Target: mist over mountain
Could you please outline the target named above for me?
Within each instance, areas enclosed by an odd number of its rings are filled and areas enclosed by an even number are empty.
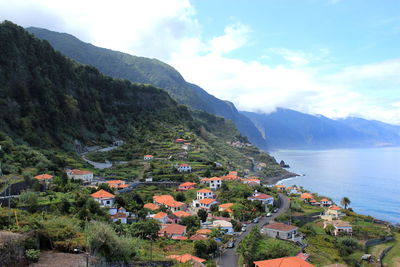
[[[91,65],[97,68],[104,74],[117,78],[127,79],[134,82],[151,84],[167,91],[178,103],[186,105],[192,109],[202,110],[232,120],[240,132],[244,135],[248,137],[251,142],[261,148],[266,148],[266,142],[252,122],[245,116],[239,113],[234,104],[219,99],[209,94],[199,86],[186,82],[180,73],[167,64],[156,59],[134,56],[124,53],[94,46],[88,43],[83,42],[77,38],[69,34],[56,32],[40,28],[30,27],[26,29],[37,37],[46,40],[56,49],[68,57],[73,59],[81,63]]]
[[[288,109],[278,108],[276,111],[269,114],[261,114],[250,112],[240,112],[252,120],[267,141],[268,146],[272,148],[297,149],[320,149],[343,148],[367,147],[397,145],[400,145],[400,126],[392,125],[376,121],[372,121],[359,118],[350,118],[338,120],[334,120],[320,115],[311,115]]]

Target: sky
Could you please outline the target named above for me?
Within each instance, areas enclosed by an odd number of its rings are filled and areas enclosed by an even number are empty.
[[[159,59],[171,65],[180,72],[187,81],[198,85],[216,97],[233,102],[241,110],[268,113],[279,107],[288,108],[311,114],[321,114],[331,118],[354,116],[377,120],[400,125],[400,1],[394,0],[181,0],[117,0],[113,1],[93,0],[80,1],[74,0],[0,0],[0,20],[10,20],[24,27],[33,26],[61,32],[66,32],[95,45],[136,55]]]

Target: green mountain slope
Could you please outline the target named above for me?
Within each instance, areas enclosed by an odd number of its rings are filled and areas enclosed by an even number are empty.
[[[104,74],[117,78],[127,79],[134,82],[146,83],[154,85],[167,91],[176,100],[180,103],[188,106],[193,109],[202,110],[234,121],[238,129],[241,133],[249,138],[251,142],[262,148],[266,147],[265,141],[258,130],[248,118],[238,112],[233,104],[219,99],[209,94],[201,88],[185,81],[183,77],[172,67],[156,59],[152,59],[134,56],[128,54],[97,47],[81,41],[75,37],[68,34],[55,32],[44,29],[30,27],[26,29],[39,38],[47,40],[57,50],[69,57],[81,63],[91,65],[99,69]]]
[[[11,137],[18,144],[25,144],[44,150],[71,151],[75,140],[79,140],[85,144],[107,144],[115,138],[122,138],[127,144],[106,155],[106,159],[128,161],[133,160],[142,160],[143,154],[157,151],[161,154],[168,150],[173,154],[178,152],[182,149],[173,142],[176,138],[187,138],[196,144],[196,149],[189,153],[189,160],[198,167],[198,175],[202,175],[211,169],[215,161],[222,162],[225,167],[222,171],[230,169],[247,170],[251,171],[254,161],[266,163],[266,167],[260,173],[265,177],[287,175],[271,157],[248,144],[243,148],[238,148],[231,145],[231,141],[247,143],[246,138],[241,136],[232,122],[201,111],[190,111],[184,106],[180,105],[164,91],[149,85],[134,84],[129,81],[113,79],[102,74],[95,68],[72,61],[54,50],[47,41],[39,40],[20,27],[10,22],[0,24],[0,104],[0,131]],[[18,168],[18,157],[11,155],[15,160],[9,160],[9,174],[18,169],[21,174],[26,170]],[[127,174],[141,169],[134,165],[124,166],[126,178],[133,177]],[[41,164],[36,170],[44,170],[47,164]],[[64,161],[57,166],[64,167],[68,162]],[[7,143],[7,137],[1,137]]]

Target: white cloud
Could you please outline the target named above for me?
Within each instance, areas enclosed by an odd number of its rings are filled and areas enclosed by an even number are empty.
[[[202,36],[202,29],[197,20],[195,10],[189,0],[123,0],[112,2],[103,0],[69,1],[35,0],[0,0],[0,20],[8,19],[24,26],[36,26],[58,31],[70,33],[85,41],[96,45],[126,52],[137,55],[158,58],[169,63],[180,71],[187,81],[200,85],[210,93],[222,99],[230,100],[241,109],[251,111],[271,112],[277,107],[290,108],[309,113],[322,114],[329,117],[342,117],[353,115],[400,124],[400,114],[399,110],[400,96],[397,92],[400,86],[400,59],[357,66],[350,66],[329,74],[322,70],[330,53],[325,48],[319,51],[307,52],[282,48],[272,48],[260,52],[259,58],[263,61],[251,60],[247,61],[231,57],[229,53],[233,51],[249,45],[253,33],[250,26],[238,22],[221,29],[221,35],[205,40]],[[272,55],[280,55],[284,60],[281,65],[273,66],[267,63]]]

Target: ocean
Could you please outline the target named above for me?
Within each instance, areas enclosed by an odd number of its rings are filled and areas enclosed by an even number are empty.
[[[331,198],[338,204],[340,204],[340,199],[345,196],[351,200],[350,206],[356,212],[361,214],[374,216],[375,218],[395,223],[400,223],[400,147],[387,147],[385,148],[351,149],[323,150],[321,151],[299,150],[284,150],[269,152],[275,157],[277,161],[284,160],[286,164],[290,165],[289,171],[299,174],[304,175],[279,181],[282,184],[288,186],[293,185],[302,186],[308,190]]]

